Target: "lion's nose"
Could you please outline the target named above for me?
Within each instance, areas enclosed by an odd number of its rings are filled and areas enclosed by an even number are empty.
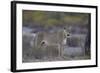
[[[67,34],[67,36],[70,36],[70,34]]]

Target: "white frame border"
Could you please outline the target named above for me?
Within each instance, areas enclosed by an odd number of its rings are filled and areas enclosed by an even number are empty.
[[[96,44],[96,38],[95,40],[96,36],[95,37],[96,29],[96,19],[95,21],[96,17],[96,11],[95,7],[93,10],[93,8],[89,8],[75,7],[56,6],[52,6],[38,5],[36,5],[32,4],[34,5],[29,4],[31,5],[27,4],[17,4],[16,9],[17,15],[16,13],[17,19],[16,24],[17,28],[17,32],[16,30],[17,35],[17,39],[16,42],[17,40],[17,45],[15,46],[17,46],[16,50],[17,54],[16,54],[17,56],[16,57],[17,63],[16,67],[17,65],[17,70],[24,69],[31,69],[46,68],[61,67],[68,67],[79,66],[92,65],[96,65],[96,46],[95,42]],[[91,52],[91,60],[85,60],[69,61],[65,61],[49,62],[43,62],[39,63],[41,62],[35,63],[22,63],[22,40],[21,42],[22,38],[22,12],[23,8],[25,10],[37,10],[50,11],[69,12],[78,12],[87,13],[91,13],[91,33],[92,31],[91,36],[91,49],[92,47]]]

